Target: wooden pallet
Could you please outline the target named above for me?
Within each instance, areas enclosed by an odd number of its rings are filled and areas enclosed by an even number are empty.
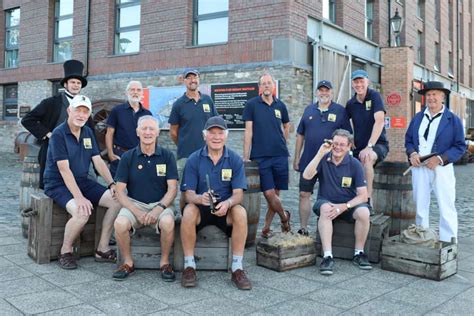
[[[43,192],[31,194],[32,209],[38,214],[33,216],[29,217],[28,240],[28,255],[39,264],[48,263],[52,260],[57,259],[63,242],[65,225],[71,216],[66,211],[55,204],[52,199],[46,196]],[[96,207],[92,213],[80,236],[74,243],[73,249],[76,256],[93,256],[100,238],[102,221],[105,214],[105,208],[101,207]]]
[[[390,217],[382,214],[375,214],[370,217],[371,226],[368,237],[366,242],[364,251],[368,256],[370,262],[377,263],[381,260],[381,251],[383,239],[389,236]],[[354,233],[354,229],[355,223],[350,223],[346,221],[336,219],[333,223],[332,254],[334,258],[352,259],[354,255],[355,238]],[[318,232],[316,232],[316,248],[318,254],[323,255],[323,251],[320,237]]]
[[[438,242],[434,248],[423,246],[407,244],[400,241],[400,234],[384,240],[382,248],[382,269],[397,272],[418,276],[429,279],[440,281],[448,277],[457,273],[458,264],[457,259],[458,248],[456,243],[444,243]]]
[[[276,233],[274,236],[268,239],[261,238],[257,243],[256,248],[257,265],[261,266],[280,272],[302,267],[316,264],[316,250],[314,240],[310,237],[293,234]]]

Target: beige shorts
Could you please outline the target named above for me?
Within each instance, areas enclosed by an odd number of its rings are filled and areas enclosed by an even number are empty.
[[[129,209],[125,208],[121,208],[120,212],[119,212],[118,216],[122,216],[128,218],[132,225],[133,233],[134,234],[136,230],[144,226],[138,221],[136,217]],[[175,212],[174,207],[170,206],[162,211],[159,216],[157,223],[149,226],[155,227],[157,234],[159,234],[159,224],[161,219],[166,215],[171,215],[175,220]],[[153,208],[157,206],[158,202],[151,203],[147,204],[130,198],[133,203],[143,211],[150,212]]]

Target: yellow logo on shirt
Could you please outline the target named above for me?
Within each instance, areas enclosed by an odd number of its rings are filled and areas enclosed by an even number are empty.
[[[336,116],[337,118],[336,114],[331,113],[329,114],[328,115],[328,121],[333,122],[337,121],[336,120]]]
[[[351,187],[352,182],[352,178],[350,177],[342,177],[342,181],[341,185],[343,188],[347,188]]]
[[[204,104],[202,105],[203,107],[203,111],[209,113],[210,111],[210,105],[208,104]]]
[[[369,111],[370,111],[372,107],[371,100],[367,100],[365,103],[366,110]]]
[[[281,111],[277,109],[274,110],[276,118],[281,119]]]
[[[221,175],[222,181],[231,181],[232,175],[232,169],[222,169]]]
[[[156,166],[157,176],[166,176],[166,164],[157,164]]]
[[[85,149],[92,149],[92,143],[91,138],[84,138],[83,140],[83,144]]]

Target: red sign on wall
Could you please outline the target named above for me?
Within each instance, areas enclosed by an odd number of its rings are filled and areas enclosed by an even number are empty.
[[[387,104],[391,106],[396,106],[400,105],[401,101],[401,95],[398,93],[394,92],[389,94],[388,95],[386,99]]]
[[[406,128],[407,122],[406,117],[391,117],[391,128]]]

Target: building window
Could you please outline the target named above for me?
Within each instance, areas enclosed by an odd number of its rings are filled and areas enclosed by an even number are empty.
[[[72,49],[73,27],[73,14],[74,0],[55,0],[55,25],[54,38],[53,61],[56,62],[62,62],[68,60],[72,58]]]
[[[5,36],[5,68],[14,68],[18,67],[19,59],[19,46],[18,42],[19,36],[20,12],[20,8],[16,8],[14,9],[8,10],[4,13],[6,13]]]
[[[336,23],[336,5],[335,0],[323,0],[322,7],[323,5],[323,18],[332,22],[332,23]]]
[[[116,19],[115,44],[114,53],[119,55],[139,52],[140,46],[140,34],[141,12],[141,7],[140,0],[116,0]]]
[[[194,10],[193,17],[194,15],[193,34],[193,45],[202,45],[220,43],[224,43],[228,41],[228,16],[229,0],[194,0]]]
[[[367,39],[372,40],[373,38],[373,17],[374,5],[374,1],[372,0],[366,0],[365,21],[366,19],[365,36]]]
[[[423,44],[423,33],[420,31],[418,31],[417,36],[416,46],[416,50],[417,56],[416,54],[417,60],[417,62],[421,64],[424,64]]]
[[[440,15],[441,3],[440,1],[436,1],[435,4],[435,28],[439,33],[440,29],[441,21]]]
[[[10,85],[5,85],[4,88],[4,95],[3,118],[6,120],[12,120],[17,119],[18,113],[18,85],[16,84],[12,84]]]
[[[440,65],[441,61],[441,56],[440,58],[441,53],[440,48],[440,44],[436,42],[435,43],[435,57],[434,70],[439,71],[440,71],[441,67]]]
[[[453,55],[451,51],[449,51],[448,54],[448,75],[450,78],[454,78],[453,65],[454,61],[453,60]]]
[[[417,17],[423,20],[424,20],[425,10],[425,0],[417,0]]]

